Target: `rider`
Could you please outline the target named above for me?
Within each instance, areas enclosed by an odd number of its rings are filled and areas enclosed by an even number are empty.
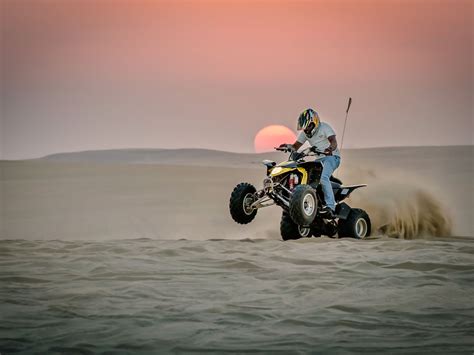
[[[325,156],[318,160],[323,163],[323,168],[320,180],[326,204],[320,213],[327,215],[328,218],[335,218],[335,200],[333,190],[329,178],[340,165],[340,153],[337,147],[336,134],[330,125],[324,122],[321,122],[317,112],[310,108],[302,112],[299,116],[297,130],[302,130],[293,144],[283,144],[279,147],[293,149],[297,151],[307,140],[316,151],[323,152]]]

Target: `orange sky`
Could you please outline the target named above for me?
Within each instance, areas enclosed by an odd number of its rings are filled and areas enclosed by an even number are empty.
[[[269,124],[282,124],[294,129],[297,115],[304,108],[312,106],[340,132],[342,128],[347,97],[352,96],[354,100],[345,141],[347,147],[410,145],[472,144],[472,65],[473,7],[470,1],[429,0],[345,1],[84,1],[26,1],[3,0],[1,16],[2,92],[1,150],[5,158],[31,157],[62,151],[132,147],[197,147],[249,152],[253,150],[253,140],[258,130]]]

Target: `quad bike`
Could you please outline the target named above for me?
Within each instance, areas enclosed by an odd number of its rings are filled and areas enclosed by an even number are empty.
[[[231,194],[229,206],[231,215],[235,222],[242,224],[249,224],[255,217],[259,208],[275,205],[279,206],[283,209],[280,226],[281,235],[283,240],[299,239],[305,237],[335,236],[362,239],[370,235],[371,229],[371,224],[369,216],[364,210],[350,207],[342,201],[348,197],[356,188],[368,186],[364,184],[343,186],[340,180],[332,176],[330,178],[336,202],[335,218],[328,218],[321,210],[324,203],[324,197],[320,180],[323,167],[323,163],[319,157],[324,154],[311,147],[299,152],[286,148],[274,148],[285,153],[290,153],[288,160],[276,165],[275,161],[265,160],[263,162],[267,169],[267,176],[263,182],[263,188],[257,191],[255,187],[248,183],[241,183],[236,186]],[[316,157],[316,160],[305,160],[306,157]]]

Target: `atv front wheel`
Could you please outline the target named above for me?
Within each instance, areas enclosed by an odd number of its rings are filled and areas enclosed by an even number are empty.
[[[290,200],[289,207],[290,216],[297,225],[308,226],[312,223],[316,215],[317,211],[317,199],[316,192],[311,186],[304,184],[306,185],[298,185],[294,190],[292,196]]]
[[[239,183],[234,189],[231,195],[229,205],[230,213],[235,222],[242,224],[247,224],[251,222],[255,217],[257,213],[257,209],[254,209],[250,207],[255,200],[255,194],[256,190],[254,186],[248,183]]]
[[[349,237],[358,239],[362,239],[369,236],[371,232],[371,223],[370,219],[368,215],[364,210],[360,209],[351,209],[351,210],[348,216],[345,220],[340,219],[338,225],[338,233],[339,237]]]
[[[311,229],[308,227],[299,226],[295,224],[291,217],[288,213],[284,211],[282,215],[280,226],[280,230],[283,241],[291,240],[295,240],[307,237],[311,237]]]

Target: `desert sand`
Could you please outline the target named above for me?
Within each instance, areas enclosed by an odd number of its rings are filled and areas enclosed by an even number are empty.
[[[63,154],[30,161],[2,161],[1,168],[0,309],[0,352],[78,353],[129,352],[137,353],[188,352],[329,353],[469,353],[473,347],[472,335],[473,251],[472,147],[418,148],[393,148],[344,151],[338,176],[345,184],[368,183],[368,187],[355,192],[348,204],[368,209],[377,236],[368,240],[316,238],[281,243],[279,228],[281,209],[273,206],[259,211],[254,222],[244,226],[234,223],[228,212],[229,195],[236,184],[245,180],[260,186],[266,169],[258,162],[266,156],[197,150],[126,150]],[[267,154],[281,161],[285,155]]]
[[[161,239],[237,239],[250,238],[279,239],[280,207],[271,207],[260,210],[255,221],[245,226],[237,225],[231,218],[228,211],[228,200],[234,185],[246,180],[260,188],[265,172],[261,160],[268,158],[279,161],[286,160],[283,153],[253,154],[242,154],[193,149],[173,150],[154,150],[131,149],[126,150],[96,151],[57,154],[39,159],[19,161],[1,161],[1,225],[0,238],[5,239],[43,240],[48,239],[73,240],[96,240],[142,238]],[[377,148],[343,151],[342,163],[336,175],[346,184],[367,183],[368,187],[355,192],[348,202],[351,206],[367,209],[372,219],[375,234],[404,238],[427,238],[435,236],[474,236],[473,217],[473,146],[450,147]]]

